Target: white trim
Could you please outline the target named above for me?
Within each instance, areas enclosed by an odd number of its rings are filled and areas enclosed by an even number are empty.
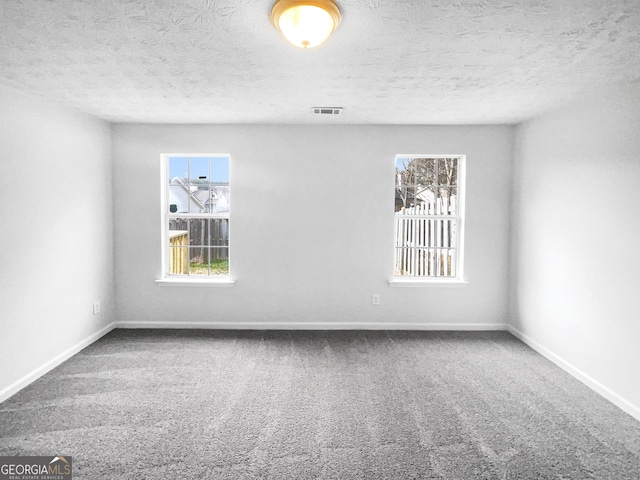
[[[381,322],[189,322],[157,321],[132,321],[130,322],[117,322],[116,328],[155,328],[178,329],[223,329],[246,330],[409,330],[432,331],[502,331],[507,330],[507,325],[500,323],[407,323]]]
[[[97,332],[82,340],[45,363],[0,391],[0,403],[3,402],[44,375],[105,335],[115,328],[117,323],[113,322]]]
[[[439,277],[431,279],[421,279],[413,277],[399,277],[388,281],[388,285],[391,287],[424,287],[428,288],[441,287],[465,287],[469,285],[468,281],[455,279],[449,280]]]
[[[453,280],[458,283],[469,283],[462,280],[464,276],[465,226],[466,173],[467,163],[467,154],[396,154],[394,158],[394,168],[399,158],[426,158],[433,159],[450,158],[454,157],[458,159],[457,185],[458,191],[458,215],[416,215],[407,216],[407,218],[420,218],[436,220],[455,220],[457,223],[456,229],[457,233],[457,243],[455,247],[456,255],[456,267],[455,265],[456,276]],[[419,287],[426,286],[421,284],[425,280],[420,280],[420,284],[411,285],[407,284],[399,285],[392,285],[392,283],[403,277],[397,277],[389,281],[389,286],[414,287]],[[392,265],[395,265],[395,259],[397,244],[393,250]],[[393,218],[394,226],[396,217],[395,212],[390,215]],[[415,277],[407,277],[411,279],[407,283],[416,280]],[[444,282],[453,283],[445,277]],[[394,186],[397,180],[394,173]],[[394,203],[395,201],[395,186],[394,188]],[[444,277],[437,277],[440,281]]]
[[[459,219],[457,227],[458,243],[456,253],[456,271],[457,279],[461,281],[464,277],[465,261],[464,262],[465,253],[466,209],[467,186],[466,183],[467,161],[467,155],[460,155],[458,163],[457,181],[458,185],[458,215]]]
[[[161,226],[161,272],[166,277],[155,282],[162,286],[233,286],[233,282],[228,281],[224,282],[216,279],[209,279],[210,284],[206,285],[190,280],[189,282],[181,281],[175,281],[168,273],[170,257],[169,242],[169,220],[172,218],[197,218],[230,219],[230,211],[223,214],[201,214],[181,213],[172,214],[168,211],[169,191],[170,174],[169,157],[203,158],[226,157],[229,163],[229,187],[231,184],[232,168],[231,153],[203,153],[199,154],[177,153],[165,153],[160,155],[160,172]],[[229,270],[231,266],[231,223],[229,220],[229,242],[227,246],[229,257]]]
[[[635,405],[567,361],[528,336],[524,334],[509,324],[507,328],[510,333],[536,351],[596,392],[630,415],[640,421],[640,407]]]
[[[235,281],[226,278],[222,279],[217,279],[208,277],[203,279],[187,278],[168,278],[155,280],[156,285],[164,287],[206,287],[235,287]]]
[[[396,154],[396,158],[400,157],[401,158],[443,158],[460,157],[464,157],[466,154],[444,154],[440,153],[436,154],[420,153],[414,154]]]
[[[167,185],[169,181],[169,162],[165,159],[170,156],[166,154],[161,154],[160,157],[160,178],[160,201],[161,243],[161,266],[163,276],[168,269],[170,255],[168,246],[169,242],[169,238],[168,234],[169,226],[168,214],[165,210],[169,202],[169,190]]]
[[[179,329],[197,328],[204,329],[269,330],[405,330],[428,331],[507,331],[574,377],[633,417],[640,421],[640,408],[618,394],[548,349],[510,325],[498,323],[432,323],[428,324],[420,323],[337,322],[172,322],[146,322],[113,322],[97,332],[82,340],[0,391],[0,404],[56,367],[116,328],[156,328]]]

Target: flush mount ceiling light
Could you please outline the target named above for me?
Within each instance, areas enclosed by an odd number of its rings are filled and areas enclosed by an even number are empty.
[[[283,34],[290,43],[301,48],[312,48],[325,41],[341,22],[341,13],[337,5],[330,0],[278,0],[273,7],[271,14],[271,21]]]

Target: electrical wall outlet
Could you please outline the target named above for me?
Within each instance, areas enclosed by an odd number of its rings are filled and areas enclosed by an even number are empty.
[[[100,301],[95,301],[93,304],[93,315],[97,315],[99,314],[101,309],[101,305]]]
[[[373,294],[372,297],[372,304],[378,306],[376,305],[380,305],[380,295],[378,294]]]

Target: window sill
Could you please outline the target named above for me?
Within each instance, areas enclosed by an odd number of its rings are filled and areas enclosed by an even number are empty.
[[[435,287],[465,287],[469,285],[468,281],[457,279],[426,279],[406,278],[408,279],[400,278],[395,278],[388,281],[389,287],[424,287],[428,288]]]
[[[227,278],[212,279],[210,278],[205,279],[185,278],[167,278],[163,279],[155,280],[156,285],[164,287],[171,287],[175,286],[182,287],[235,287],[235,281]]]

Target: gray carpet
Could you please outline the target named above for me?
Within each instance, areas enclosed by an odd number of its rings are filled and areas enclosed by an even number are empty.
[[[342,331],[336,332],[115,330],[7,401],[0,405],[0,455],[72,455],[76,479],[467,479],[640,479],[640,424],[505,332],[406,332]]]

